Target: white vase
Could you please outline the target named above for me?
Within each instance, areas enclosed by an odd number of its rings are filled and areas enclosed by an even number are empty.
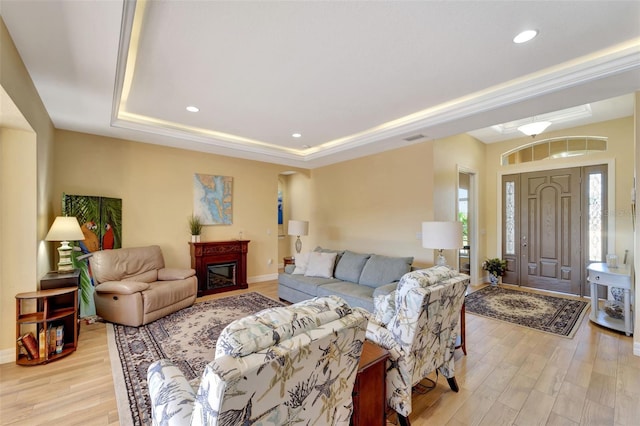
[[[492,286],[497,286],[499,281],[499,277],[492,274],[490,274],[490,282]]]
[[[201,236],[199,235],[191,235],[191,242],[198,243],[201,241]]]

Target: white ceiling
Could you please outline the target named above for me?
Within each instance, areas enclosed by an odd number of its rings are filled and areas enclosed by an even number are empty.
[[[570,108],[589,109],[591,116],[552,124],[551,130],[633,114],[633,96],[626,96],[607,103],[594,102],[640,91],[640,2],[456,1],[289,1],[124,1],[1,0],[0,12],[55,126],[59,128],[302,167],[312,168],[413,143],[468,132],[486,143],[517,137],[488,127]],[[516,45],[511,40],[520,30],[539,29],[540,35],[528,44]],[[186,105],[198,105],[199,113],[186,112]],[[290,137],[293,132],[303,133],[301,138]],[[423,134],[411,142],[403,139]]]

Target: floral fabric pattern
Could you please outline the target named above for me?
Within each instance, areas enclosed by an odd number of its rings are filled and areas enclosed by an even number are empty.
[[[273,345],[301,333],[338,319],[352,312],[350,306],[343,300],[336,296],[328,296],[321,299],[312,299],[291,305],[287,309],[277,308],[267,309],[233,322],[226,327],[219,336],[216,346],[216,358],[222,355],[244,356]]]
[[[152,401],[153,423],[159,425],[278,425],[297,424],[348,425],[353,410],[352,393],[366,331],[368,314],[362,309],[350,307],[341,299],[334,296],[313,299],[286,307],[269,309],[229,325],[230,332],[222,333],[217,346],[224,346],[229,354],[221,352],[206,366],[197,393],[169,360],[159,360],[148,368],[149,389]],[[261,336],[270,318],[274,318],[272,330],[277,330],[271,344],[245,355],[233,355],[244,351],[247,347],[245,338],[237,338],[241,333],[239,325],[247,326],[247,336]],[[282,327],[289,317],[288,327]],[[221,345],[224,334],[227,342]],[[256,343],[256,348],[265,345]]]
[[[454,378],[454,360],[453,356],[457,334],[457,327],[466,289],[469,282],[469,276],[452,271],[445,267],[436,267],[405,274],[400,281],[396,290],[394,303],[380,299],[377,303],[373,320],[369,322],[366,337],[389,351],[390,356],[387,362],[386,385],[388,405],[401,415],[407,416],[412,412],[411,399],[411,390],[414,385],[436,369],[447,378]],[[394,311],[387,322],[379,320],[389,318],[389,312],[377,313],[378,307],[386,310],[393,306]]]

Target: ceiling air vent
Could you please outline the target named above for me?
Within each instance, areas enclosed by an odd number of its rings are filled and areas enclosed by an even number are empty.
[[[417,135],[413,135],[406,138],[404,138],[404,140],[410,142],[420,139],[425,138],[425,136],[421,134],[415,134]]]

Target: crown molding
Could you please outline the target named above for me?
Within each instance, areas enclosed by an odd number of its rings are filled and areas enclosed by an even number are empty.
[[[508,106],[628,71],[640,69],[640,39],[635,39],[586,56],[479,91],[348,136],[330,141],[302,150],[284,147],[261,141],[223,133],[210,129],[199,129],[136,114],[126,111],[126,103],[132,72],[128,64],[135,64],[135,55],[137,51],[137,33],[144,18],[143,2],[125,0],[111,121],[112,126],[173,138],[184,139],[212,146],[276,158],[286,162],[307,163],[350,150],[386,140],[405,137],[409,134],[419,132],[428,135],[428,128]],[[403,139],[400,146],[408,145]]]

